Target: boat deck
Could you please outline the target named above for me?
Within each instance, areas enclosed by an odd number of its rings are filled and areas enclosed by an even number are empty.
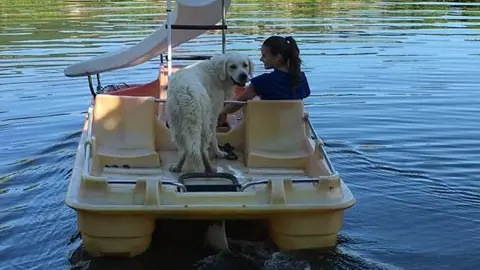
[[[216,168],[218,173],[228,173],[234,175],[240,183],[244,183],[257,180],[261,180],[266,178],[273,179],[278,179],[308,177],[303,170],[297,169],[290,169],[248,168],[244,165],[243,154],[238,151],[234,151],[238,158],[237,160],[218,159],[212,160],[212,165]],[[152,179],[161,179],[164,181],[177,182],[179,177],[182,173],[171,172],[169,169],[171,165],[176,163],[177,159],[177,151],[173,150],[168,151],[161,151],[157,152],[162,160],[162,164],[161,168],[145,169],[131,169],[119,167],[105,167],[99,176],[109,179],[121,181],[130,181],[137,178]]]

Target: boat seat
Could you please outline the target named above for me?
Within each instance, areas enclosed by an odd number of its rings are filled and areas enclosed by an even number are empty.
[[[246,166],[252,168],[270,167],[271,168],[291,168],[302,169],[306,167],[309,158],[312,154],[313,150],[309,139],[307,135],[305,126],[303,100],[251,100],[247,102],[245,114],[245,150]]]
[[[145,168],[160,167],[160,159],[158,154],[155,149],[155,100],[153,97],[127,96],[118,96],[112,95],[100,94],[95,97],[95,105],[93,109],[92,141],[93,149],[92,157],[102,166],[107,165],[128,166],[134,168]]]

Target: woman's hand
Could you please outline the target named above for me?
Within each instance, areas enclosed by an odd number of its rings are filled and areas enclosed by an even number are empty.
[[[220,127],[226,126],[228,125],[226,119],[227,121],[227,113],[226,113],[222,111],[219,115],[217,121],[217,126]]]
[[[242,106],[242,104],[227,104],[220,113],[217,120],[217,126],[219,127],[223,127],[228,126],[227,120],[227,116],[229,113],[233,113],[240,109]],[[245,101],[255,97],[256,95],[252,84],[250,84],[243,92],[240,96],[236,98],[236,101]]]

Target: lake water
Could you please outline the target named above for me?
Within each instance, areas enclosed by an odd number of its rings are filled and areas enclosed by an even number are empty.
[[[227,49],[245,51],[259,64],[259,45],[269,34],[294,35],[299,43],[313,93],[306,104],[317,131],[325,141],[331,160],[357,198],[357,204],[346,213],[345,225],[336,248],[328,252],[314,251],[279,253],[264,247],[245,244],[244,252],[232,255],[201,250],[195,253],[182,254],[182,247],[151,250],[142,256],[129,260],[93,259],[82,250],[74,212],[65,205],[64,198],[86,109],[91,98],[85,78],[67,78],[62,73],[66,66],[99,54],[134,44],[152,32],[165,19],[162,1],[38,1],[1,0],[0,8],[0,269],[7,269],[369,269],[475,269],[480,262],[480,124],[476,118],[480,113],[479,77],[480,49],[480,3],[473,1],[452,2],[350,1],[235,1],[226,17],[229,27]],[[137,67],[105,74],[103,84],[148,82],[157,75],[158,58]],[[181,46],[180,51],[198,50],[200,55],[218,53],[221,47],[219,33],[212,32]]]

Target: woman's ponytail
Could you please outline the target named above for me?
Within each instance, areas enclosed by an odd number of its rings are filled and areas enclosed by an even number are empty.
[[[299,49],[296,42],[292,36],[287,36],[285,39],[289,47],[288,67],[288,71],[292,77],[293,87],[295,89],[297,88],[301,81],[301,64],[302,62],[299,55],[300,54]]]

